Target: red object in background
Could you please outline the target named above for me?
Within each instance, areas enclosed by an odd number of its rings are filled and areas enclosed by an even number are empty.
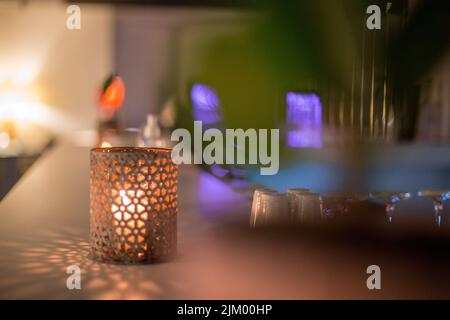
[[[125,86],[121,78],[115,75],[111,75],[106,81],[100,93],[99,102],[100,106],[103,110],[111,112],[115,111],[121,107],[124,101],[125,97]]]

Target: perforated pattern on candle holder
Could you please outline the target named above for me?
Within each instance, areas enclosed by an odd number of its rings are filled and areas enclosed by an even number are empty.
[[[146,148],[98,148],[91,150],[90,192],[90,233],[92,253],[95,259],[103,261],[112,261],[126,263],[134,263],[168,259],[173,256],[176,250],[177,234],[177,166],[172,162],[170,150]]]

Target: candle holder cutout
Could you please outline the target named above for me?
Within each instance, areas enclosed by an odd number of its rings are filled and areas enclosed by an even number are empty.
[[[96,148],[91,150],[90,177],[90,240],[93,258],[100,261],[130,264],[169,260],[175,255],[177,243],[177,166],[171,161],[171,149],[122,147],[120,148]]]

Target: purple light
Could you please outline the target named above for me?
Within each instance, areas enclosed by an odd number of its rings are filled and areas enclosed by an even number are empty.
[[[230,170],[231,174],[236,177],[245,177],[247,172],[246,171],[246,170],[239,168],[235,167],[231,167]]]
[[[221,121],[223,116],[219,113],[220,107],[220,102],[217,93],[210,87],[206,85],[202,84],[194,84],[191,89],[191,96],[193,111],[192,109],[194,120],[199,120],[207,124],[213,124]]]
[[[202,216],[209,218],[215,218],[221,216],[225,216],[230,214],[230,210],[227,210],[230,204],[242,204],[244,200],[242,195],[234,190],[220,179],[204,171],[200,171],[191,182],[194,187],[195,183],[197,191],[194,193],[198,196],[197,200],[199,205],[196,209]]]
[[[287,137],[287,144],[289,147],[302,148],[322,148],[322,106],[319,97],[315,94],[311,93],[307,94],[301,93],[288,92],[286,95],[286,104],[287,108],[286,115]]]
[[[218,112],[214,111],[205,111],[194,109],[192,111],[194,120],[201,121],[205,124],[210,125],[215,124],[221,121],[222,119],[221,115]]]
[[[228,170],[216,164],[214,164],[210,166],[210,169],[213,174],[218,177],[225,177],[229,172]]]

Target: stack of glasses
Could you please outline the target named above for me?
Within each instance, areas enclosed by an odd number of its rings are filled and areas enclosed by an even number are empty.
[[[254,227],[267,225],[275,223],[284,223],[292,221],[301,222],[320,220],[322,215],[322,200],[319,194],[311,192],[307,189],[289,189],[287,193],[280,193],[272,189],[263,188],[255,190],[253,200],[251,214],[250,225]]]
[[[374,192],[367,195],[363,194],[344,192],[336,192],[326,193],[322,195],[312,192],[308,189],[300,188],[289,189],[286,193],[281,193],[269,188],[263,188],[254,190],[250,221],[250,227],[255,227],[279,223],[295,223],[316,222],[322,219],[331,219],[346,216],[354,205],[372,199],[382,201],[385,207],[386,215],[386,221],[392,224],[396,204],[401,201],[408,200],[412,197],[410,192]],[[435,215],[435,223],[439,228],[442,224],[443,218],[443,206],[446,201],[450,199],[450,190],[426,190],[417,192],[419,197],[427,197],[432,199],[434,203]]]

